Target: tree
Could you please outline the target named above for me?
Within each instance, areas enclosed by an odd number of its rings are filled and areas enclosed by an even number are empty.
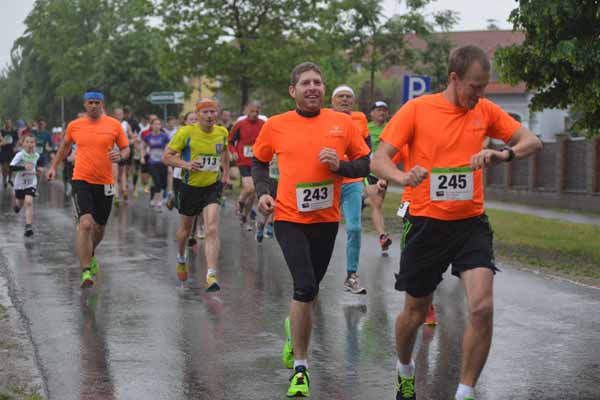
[[[374,101],[375,87],[375,76],[378,71],[383,71],[387,66],[402,64],[412,67],[418,59],[418,54],[416,50],[406,45],[405,38],[410,34],[415,34],[422,37],[430,36],[434,27],[426,20],[425,7],[433,0],[406,0],[407,12],[387,18],[383,13],[383,8],[379,0],[347,0],[341,3],[341,10],[347,14],[349,27],[351,55],[356,63],[365,63],[370,75],[369,102]],[[444,25],[453,25],[456,18],[454,12],[444,11],[435,15],[436,23]]]
[[[520,45],[515,45],[497,50],[495,60],[501,79],[512,84],[526,82],[528,90],[534,92],[531,107],[535,111],[549,108],[572,109],[579,117],[575,124],[576,128],[588,130],[588,135],[597,132],[600,127],[600,44],[598,38],[600,31],[600,7],[596,0],[521,0],[518,8],[512,11],[509,20],[513,23],[514,29],[525,32],[525,41]]]
[[[175,61],[167,61],[165,68],[178,71],[179,75],[194,76],[206,76],[219,79],[222,91],[239,93],[240,109],[248,102],[251,92],[259,87],[279,89],[287,87],[288,75],[295,62],[306,56],[301,38],[305,23],[301,16],[307,15],[307,10],[316,7],[318,2],[306,0],[206,0],[191,2],[187,0],[163,0],[159,12],[165,26],[164,33],[169,40],[172,51],[168,57]]]
[[[64,99],[68,119],[82,109],[81,96],[86,87],[99,86],[104,90],[110,105],[130,105],[137,109],[148,109],[149,105],[145,98],[150,92],[160,90],[182,90],[185,86],[182,79],[162,74],[159,61],[166,44],[162,34],[148,22],[154,8],[150,0],[36,0],[33,9],[26,19],[26,31],[14,44],[12,63],[2,80],[20,88],[18,95],[19,114],[28,118],[44,115],[54,123],[59,122],[60,98]]]

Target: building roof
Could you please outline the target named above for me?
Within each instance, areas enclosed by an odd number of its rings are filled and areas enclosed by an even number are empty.
[[[492,60],[497,48],[520,44],[525,40],[525,33],[508,30],[484,30],[482,31],[467,31],[451,32],[447,33],[449,40],[457,47],[468,45],[474,45],[484,50]],[[520,83],[514,86],[508,84],[497,82],[497,74],[492,74],[492,79],[486,89],[486,93],[493,94],[521,94],[527,92],[525,83]],[[407,43],[412,47],[423,50],[427,47],[425,41],[415,35],[408,35],[406,38]],[[393,66],[384,73],[384,77],[401,76],[405,73],[405,69],[399,66]],[[441,32],[435,35],[442,35]]]

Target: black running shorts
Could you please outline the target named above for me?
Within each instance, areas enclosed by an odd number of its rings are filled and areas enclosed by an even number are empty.
[[[189,185],[182,183],[180,187],[180,192],[177,207],[181,215],[190,216],[195,216],[200,214],[207,205],[212,204],[219,204],[222,196],[222,183],[219,181],[209,186],[202,187],[189,186]]]
[[[293,279],[294,292],[293,299],[300,302],[311,302],[318,295],[319,285],[327,270],[332,254],[338,229],[338,222],[305,224],[283,221],[274,221],[274,231]]]
[[[72,196],[78,219],[83,215],[87,214],[91,214],[95,222],[99,225],[106,225],[111,211],[113,196],[105,196],[105,187],[101,184],[91,184],[85,181],[79,180],[72,180]]]
[[[15,190],[15,198],[21,200],[25,199],[25,196],[30,196],[35,197],[36,195],[36,188],[34,187],[29,187],[25,189],[19,189]]]
[[[251,167],[249,166],[238,166],[240,173],[241,176],[244,177],[251,177]]]
[[[487,216],[483,214],[478,216],[461,220],[451,221],[446,221],[425,217],[418,217],[409,215],[405,218],[404,231],[402,241],[403,247],[401,255],[399,272],[396,276],[395,288],[400,291],[405,291],[413,297],[424,297],[433,292],[442,280],[442,275],[452,263],[452,274],[459,277],[461,273],[467,270],[482,267],[491,269],[494,273],[499,270],[495,267],[493,248],[493,233]]]

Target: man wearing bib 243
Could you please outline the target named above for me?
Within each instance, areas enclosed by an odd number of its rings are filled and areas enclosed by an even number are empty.
[[[254,162],[252,172],[259,201],[259,211],[265,214],[275,213],[274,221],[275,234],[293,279],[293,296],[289,317],[285,322],[286,338],[282,356],[285,367],[294,369],[287,395],[291,397],[308,396],[310,392],[307,356],[312,327],[313,305],[319,290],[319,285],[327,270],[332,253],[339,224],[341,187],[343,177],[358,178],[368,175],[369,154],[370,150],[349,115],[328,109],[321,109],[325,92],[325,86],[320,68],[315,64],[307,62],[294,67],[288,91],[296,104],[296,110],[274,116],[265,123],[253,147]],[[279,179],[276,201],[270,196],[269,162],[276,156],[279,169]]]
[[[406,292],[404,309],[396,318],[397,381],[396,400],[415,400],[415,369],[412,354],[418,328],[423,324],[434,292],[448,266],[452,264],[452,274],[461,279],[466,295],[468,310],[468,320],[463,339],[463,350],[460,383],[455,396],[457,400],[475,399],[474,387],[484,366],[491,344],[493,325],[493,278],[496,271],[492,245],[492,231],[483,207],[483,169],[494,164],[528,156],[542,148],[542,144],[538,138],[496,105],[482,97],[490,78],[490,64],[485,53],[475,46],[465,46],[455,50],[449,58],[448,87],[441,93],[423,96],[408,102],[398,111],[383,131],[380,144],[371,163],[373,173],[379,177],[412,188],[403,250],[395,285],[397,290]],[[399,170],[391,159],[404,145],[408,145],[407,173]],[[498,139],[509,145],[499,150],[481,148],[486,137]]]
[[[99,89],[89,89],[84,95],[84,107],[87,115],[68,124],[65,136],[47,174],[49,180],[54,179],[57,167],[72,149],[72,145],[76,144],[75,166],[72,179],[73,197],[79,223],[77,234],[77,249],[83,271],[81,281],[82,288],[93,286],[95,277],[99,268],[95,255],[95,250],[103,238],[105,227],[109,217],[115,192],[112,164],[127,158],[130,153],[128,140],[119,121],[103,114],[104,96]],[[115,144],[119,150],[114,149]]]

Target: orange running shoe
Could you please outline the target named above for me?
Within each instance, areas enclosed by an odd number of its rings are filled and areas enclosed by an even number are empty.
[[[431,326],[435,326],[437,325],[437,321],[435,311],[433,304],[431,304],[429,310],[428,309],[428,314],[424,323],[424,325]]]

